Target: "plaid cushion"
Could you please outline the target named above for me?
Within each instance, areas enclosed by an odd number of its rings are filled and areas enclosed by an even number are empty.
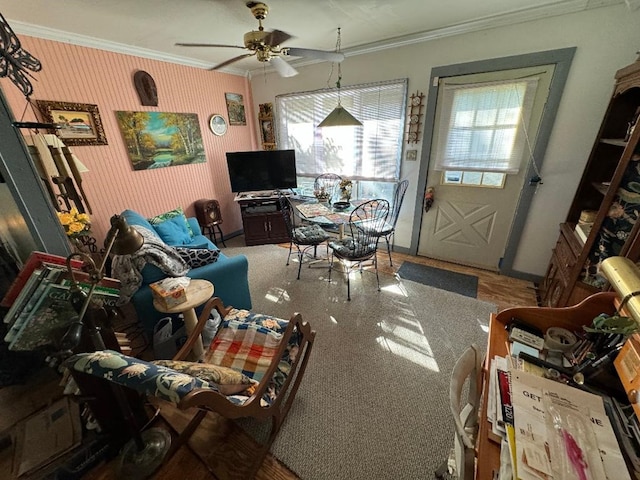
[[[222,322],[218,333],[205,357],[205,362],[228,367],[241,372],[248,377],[256,381],[260,382],[268,369],[282,340],[282,336],[288,325],[288,321],[244,310],[232,309]],[[291,366],[297,355],[299,343],[299,332],[295,331],[289,341],[288,346],[278,364],[278,368],[270,382],[269,387],[262,399],[262,405],[267,405],[273,402],[284,383],[290,371]]]
[[[232,368],[257,381],[261,381],[269,366],[282,338],[282,333],[286,328],[287,322],[283,320],[249,312],[245,310],[233,309],[223,320],[218,334],[213,341],[205,359],[205,362]]]

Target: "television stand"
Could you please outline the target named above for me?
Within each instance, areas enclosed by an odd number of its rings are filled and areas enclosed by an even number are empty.
[[[233,201],[239,202],[243,200],[254,199],[278,199],[278,190],[266,190],[264,191],[256,191],[238,192],[235,197]],[[285,196],[290,196],[294,194],[291,190],[281,190],[280,192]]]
[[[284,243],[290,241],[287,229],[278,201],[277,192],[270,191],[266,192],[246,192],[240,193],[236,196],[235,200],[240,206],[246,245],[249,246],[267,244]],[[257,195],[266,193],[266,196]]]

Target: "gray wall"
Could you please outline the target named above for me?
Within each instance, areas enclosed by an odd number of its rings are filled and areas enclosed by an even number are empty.
[[[544,160],[542,175],[545,184],[538,186],[514,262],[513,270],[532,275],[544,275],[558,232],[558,224],[564,220],[611,94],[616,70],[636,60],[636,52],[640,47],[640,10],[630,11],[623,4],[488,30],[449,37],[363,55],[350,56],[342,63],[343,86],[405,77],[409,79],[409,93],[427,92],[431,69],[435,67],[575,46],[576,52]],[[334,86],[326,83],[332,65],[326,63],[297,68],[301,74],[284,79],[275,74],[254,74],[252,80],[254,106],[257,113],[259,103],[273,102],[277,94],[321,89]],[[408,145],[404,148],[418,149],[418,162],[402,160],[401,177],[410,179],[410,185],[397,227],[396,245],[410,250],[412,232],[421,226],[413,224],[414,212],[421,207],[422,192],[416,191],[422,143]],[[343,32],[343,40],[349,32]]]

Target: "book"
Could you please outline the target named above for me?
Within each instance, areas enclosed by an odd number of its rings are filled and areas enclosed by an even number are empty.
[[[55,265],[66,266],[66,257],[39,251],[33,251],[29,256],[21,270],[10,286],[7,292],[0,303],[1,307],[11,307],[30,277],[33,272],[44,263]],[[83,266],[83,262],[73,257],[70,262],[72,267],[79,269]]]
[[[115,289],[119,291],[121,284],[119,280],[114,278],[108,277],[102,277],[98,283],[98,286],[110,288]],[[74,279],[80,283],[90,283],[90,275],[86,272],[77,269],[73,269],[73,273]],[[67,277],[70,279],[70,276]]]
[[[9,350],[33,350],[46,345],[56,344],[63,336],[70,325],[78,316],[70,300],[71,296],[70,285],[50,282],[41,295],[41,299],[33,309],[19,331],[15,335],[9,346]],[[96,286],[91,301],[106,307],[115,307],[119,294],[112,289]],[[90,284],[80,284],[83,291],[88,292]]]
[[[44,267],[40,275],[41,279],[37,286],[20,311],[4,338],[5,342],[10,343],[25,325],[31,313],[43,299],[42,294],[46,291],[47,287],[50,283],[55,282],[58,278],[66,269],[53,267]]]
[[[40,266],[36,267],[18,295],[4,317],[4,323],[12,324],[16,317],[24,307],[26,302],[33,296],[35,290],[43,279],[42,273],[54,269],[60,270],[64,266],[47,262],[42,262]]]
[[[17,297],[5,315],[3,320],[5,324],[12,325],[20,312],[39,284],[41,282],[43,269],[39,268],[32,273]]]
[[[506,432],[506,438],[510,453],[512,466],[515,478],[517,478],[517,462],[515,438],[515,426],[513,408],[511,397],[511,387],[510,372],[503,370],[497,370],[498,389],[499,391],[502,410],[502,415],[504,423],[504,427]]]

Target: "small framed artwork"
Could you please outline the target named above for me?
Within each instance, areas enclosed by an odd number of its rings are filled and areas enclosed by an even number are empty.
[[[225,97],[228,111],[229,125],[246,125],[246,121],[245,110],[243,102],[243,97],[241,94],[229,93],[225,93]]]
[[[43,116],[45,121],[58,124],[60,127],[55,132],[60,139],[68,146],[99,145],[106,145],[108,144],[103,127],[97,105],[78,103],[37,100],[37,104]]]
[[[273,126],[273,119],[264,119],[260,121],[261,132],[262,138],[262,143],[264,144],[275,143],[275,138]]]
[[[262,103],[264,104],[259,104],[259,118],[262,119],[268,119],[273,118],[273,107],[272,103]]]
[[[264,103],[259,105],[259,114],[258,118],[260,129],[263,150],[275,150],[276,148],[275,129],[273,111],[273,103]]]

